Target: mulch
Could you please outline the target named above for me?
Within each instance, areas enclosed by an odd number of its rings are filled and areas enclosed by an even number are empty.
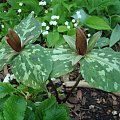
[[[69,106],[70,110],[70,115],[72,119],[73,120],[120,120],[120,97],[115,95],[111,93],[106,92],[101,90],[89,88],[78,88],[71,96],[68,100],[66,104]]]

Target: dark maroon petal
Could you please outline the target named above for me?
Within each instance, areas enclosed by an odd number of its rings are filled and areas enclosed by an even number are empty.
[[[78,54],[81,55],[85,55],[87,50],[87,44],[86,37],[84,32],[81,28],[77,28],[76,35],[76,49]]]
[[[11,29],[10,30],[9,28],[8,33],[6,36],[7,43],[11,46],[11,48],[17,52],[20,52],[21,50],[21,42],[19,37],[15,31]]]

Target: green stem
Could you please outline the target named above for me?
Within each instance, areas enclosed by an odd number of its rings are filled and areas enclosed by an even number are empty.
[[[80,74],[79,75],[76,79],[76,82],[72,88],[67,95],[62,101],[64,103],[67,101],[71,94],[77,86],[79,83],[82,77]]]

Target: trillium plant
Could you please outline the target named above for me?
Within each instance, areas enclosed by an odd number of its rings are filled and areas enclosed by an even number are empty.
[[[102,32],[98,32],[93,35],[88,42],[83,28],[77,28],[76,33],[76,37],[70,36],[65,35],[63,36],[67,44],[65,44],[53,49],[45,48],[37,44],[33,44],[39,36],[41,32],[41,24],[34,17],[32,12],[27,18],[21,21],[19,25],[15,26],[14,30],[10,29],[9,28],[8,33],[5,38],[6,43],[0,48],[0,70],[2,70],[4,66],[9,64],[14,75],[19,85],[15,86],[7,83],[0,83],[0,102],[1,106],[0,111],[0,120],[21,120],[25,119],[26,120],[30,119],[35,120],[35,119],[40,120],[69,120],[68,114],[68,110],[65,105],[56,103],[58,102],[61,103],[66,101],[69,96],[69,93],[64,100],[60,100],[55,88],[56,98],[51,96],[51,95],[47,89],[46,85],[50,82],[54,88],[54,85],[51,78],[55,78],[66,74],[72,71],[75,67],[78,62],[80,65],[80,74],[77,79],[76,83],[74,87],[79,83],[81,75],[90,85],[103,90],[113,92],[120,92],[120,80],[119,82],[120,74],[120,53],[114,51],[108,47],[104,48],[96,47],[96,42],[101,36]],[[48,99],[41,102],[41,100],[32,96],[39,95],[39,92],[48,92]]]

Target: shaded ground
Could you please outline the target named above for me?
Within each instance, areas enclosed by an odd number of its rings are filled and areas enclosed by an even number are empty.
[[[120,120],[120,97],[117,96],[110,93],[105,92],[100,90],[87,88],[78,88],[74,94],[72,94],[72,95],[67,102],[67,103],[71,110],[71,114],[72,120]]]

